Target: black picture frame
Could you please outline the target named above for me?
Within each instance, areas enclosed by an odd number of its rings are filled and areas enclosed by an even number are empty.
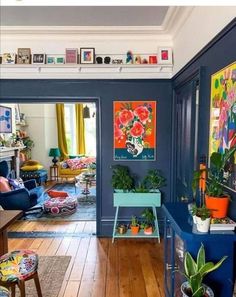
[[[95,48],[80,48],[80,64],[94,64],[95,62]]]

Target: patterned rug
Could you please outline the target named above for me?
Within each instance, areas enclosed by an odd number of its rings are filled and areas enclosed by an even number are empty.
[[[71,196],[77,198],[78,204],[76,212],[70,215],[64,216],[54,216],[37,211],[34,213],[30,213],[22,218],[25,220],[47,220],[80,221],[87,221],[96,220],[96,187],[89,187],[90,194],[86,195],[82,194],[84,188],[75,187],[74,183],[58,183],[53,186],[50,190],[65,191]],[[43,204],[49,197],[46,191],[41,197],[36,207],[43,206]]]
[[[64,278],[66,271],[71,259],[71,256],[39,256],[39,266],[38,270],[40,283],[43,297],[57,297],[60,291]],[[26,282],[26,297],[38,297],[33,279]],[[17,285],[16,293],[16,297],[20,296]]]

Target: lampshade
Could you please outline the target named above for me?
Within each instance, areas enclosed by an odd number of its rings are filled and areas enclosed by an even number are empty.
[[[58,148],[51,148],[49,152],[49,156],[53,157],[57,157],[61,156],[60,149]]]
[[[86,105],[83,109],[83,118],[90,118],[90,110],[88,106]]]

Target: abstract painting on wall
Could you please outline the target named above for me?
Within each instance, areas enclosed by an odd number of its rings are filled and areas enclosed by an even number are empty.
[[[135,160],[152,161],[156,159],[156,101],[113,101],[114,129],[114,160],[124,161],[129,160]]]
[[[226,148],[228,149],[236,145],[236,61],[211,76],[211,107],[210,126],[209,149],[209,156],[214,152],[218,151],[223,153]]]

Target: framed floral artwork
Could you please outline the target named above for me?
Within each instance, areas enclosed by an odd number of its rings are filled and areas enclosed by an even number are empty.
[[[129,160],[135,160],[152,161],[156,159],[156,101],[114,101],[113,106],[114,142],[114,160],[124,161]]]

